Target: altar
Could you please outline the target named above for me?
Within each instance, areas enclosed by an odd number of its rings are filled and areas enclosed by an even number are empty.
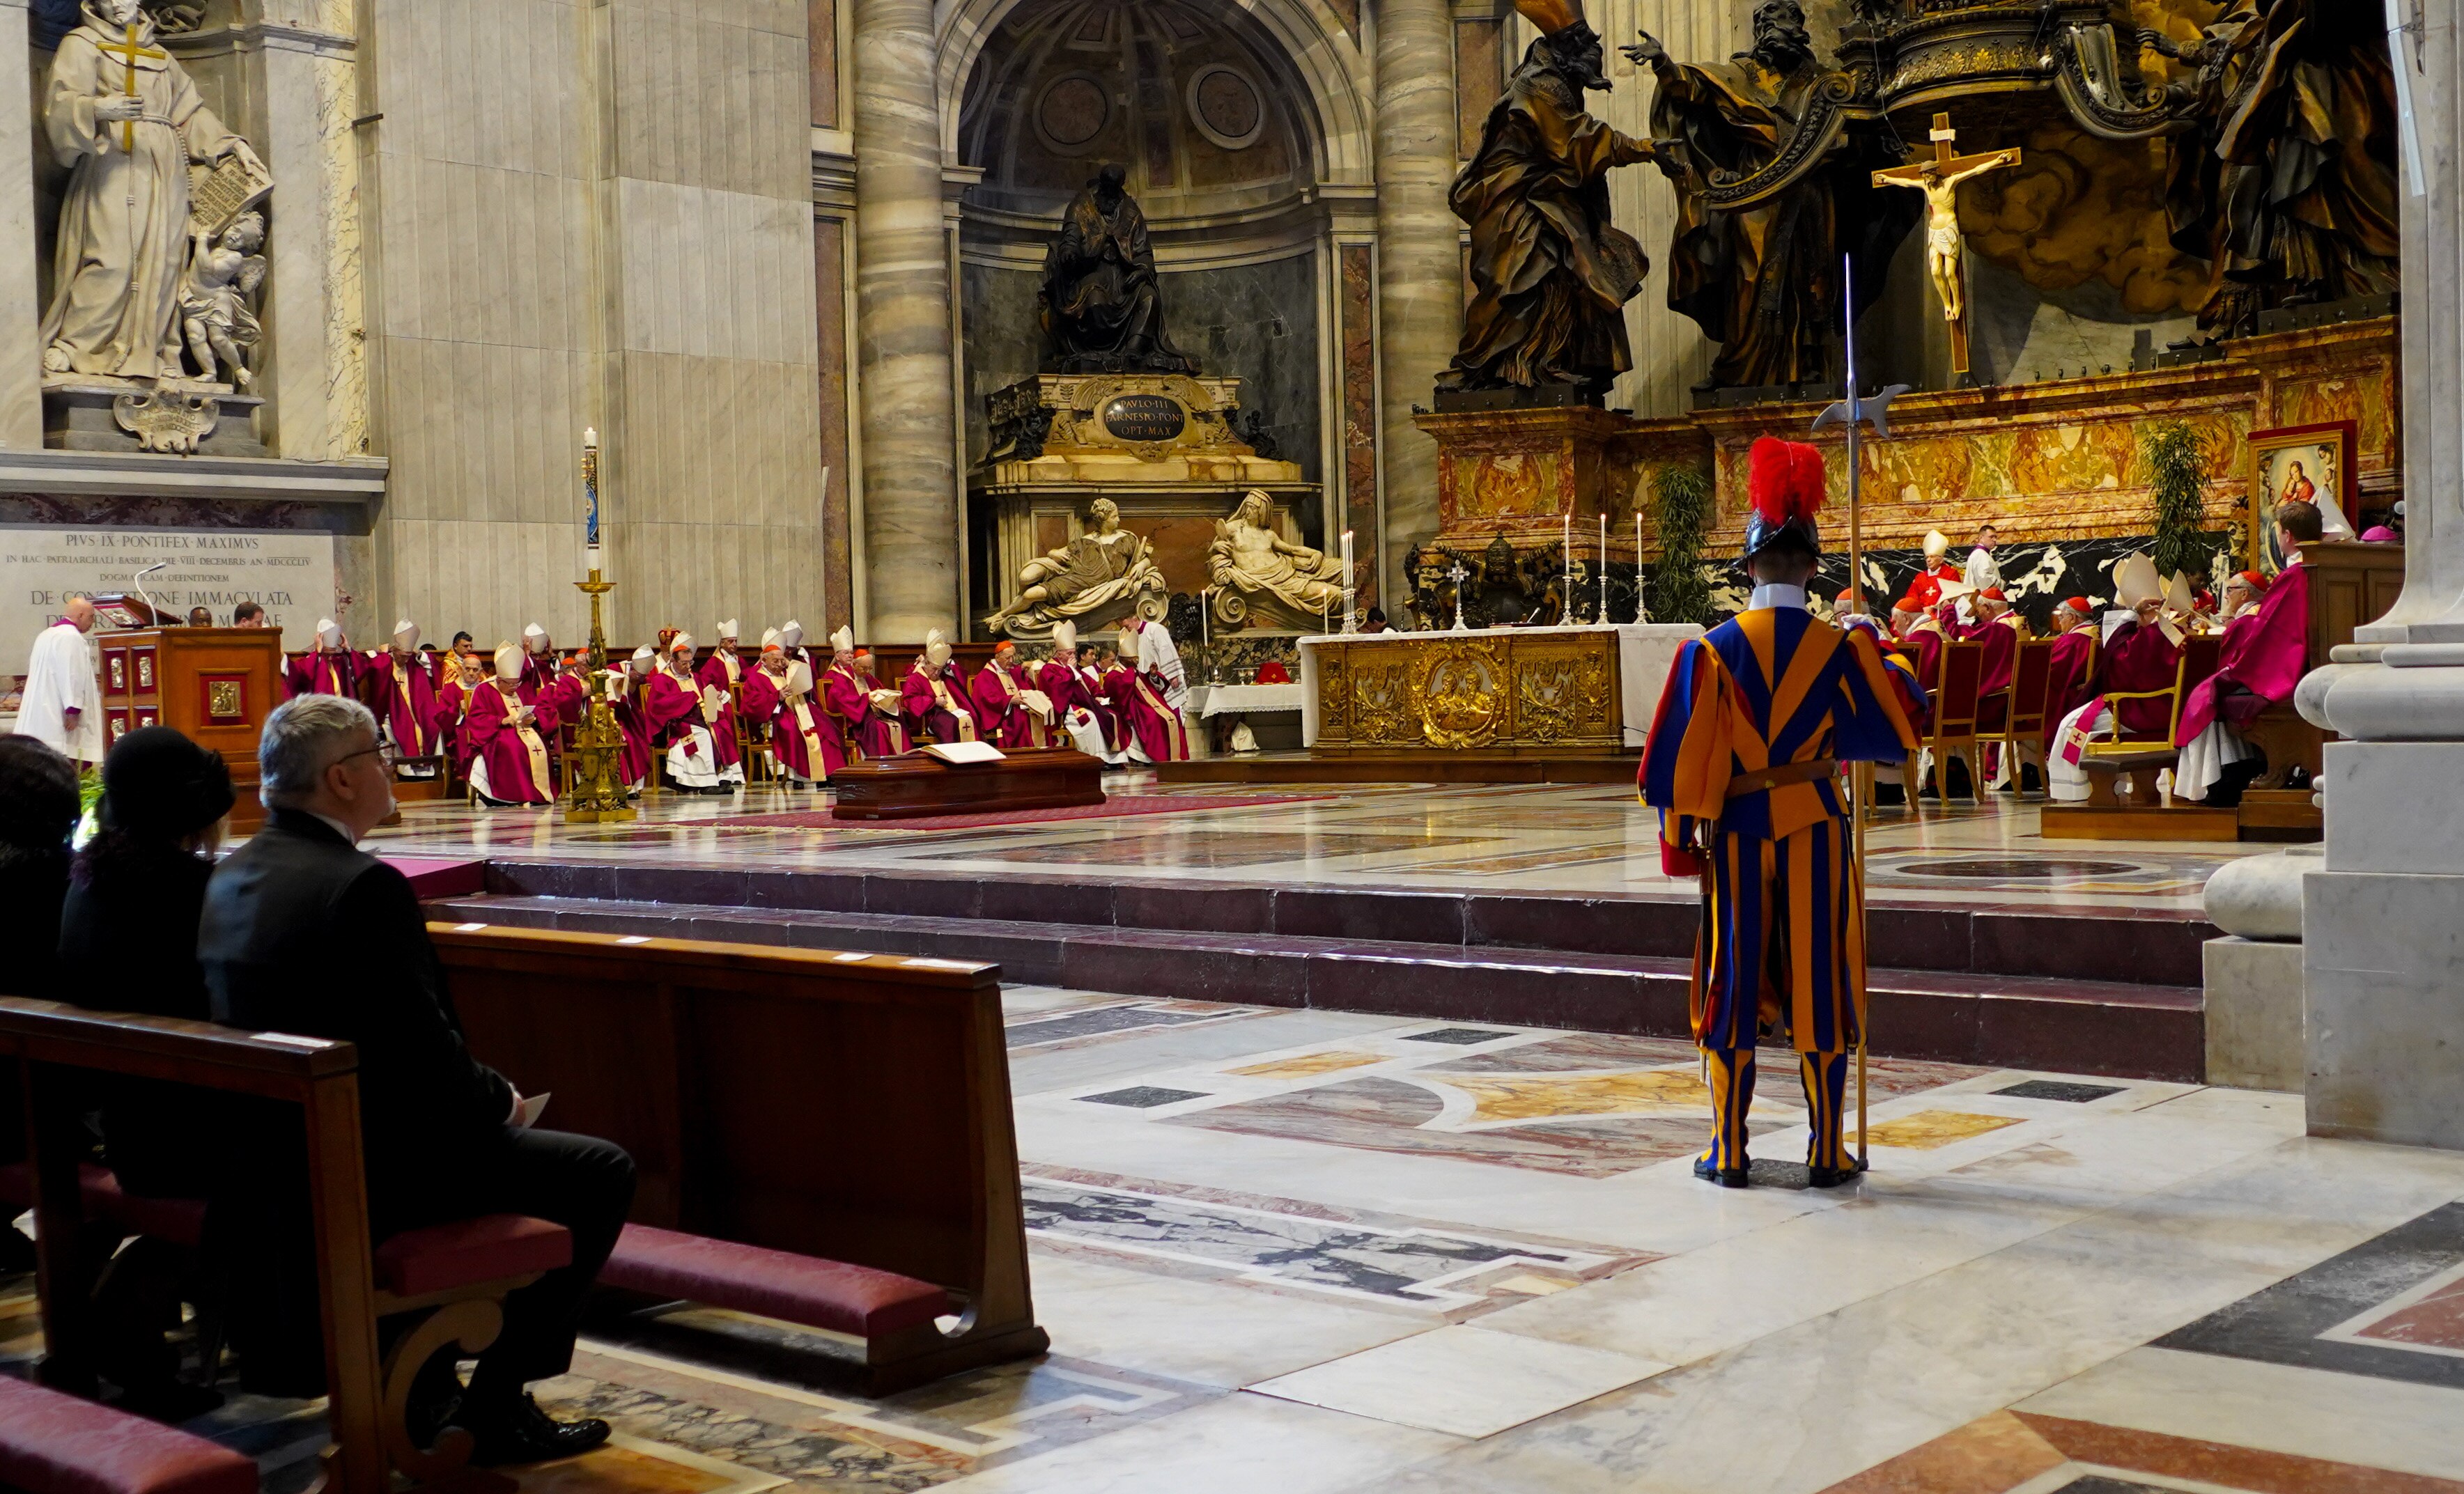
[[[1316,755],[1476,752],[1503,756],[1624,754],[1639,751],[1677,648],[1704,631],[1694,625],[1641,624],[1315,635],[1300,639],[1304,743]]]

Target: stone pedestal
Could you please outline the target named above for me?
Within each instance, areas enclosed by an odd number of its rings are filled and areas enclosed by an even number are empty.
[[[170,386],[160,389],[127,381],[99,380],[75,383],[46,383],[42,396],[45,446],[63,450],[119,452],[143,451],[242,457],[271,455],[258,434],[258,415],[266,401],[261,396],[235,394],[224,386]]]
[[[1581,405],[1550,407],[1449,410],[1416,416],[1416,424],[1438,442],[1439,546],[1461,550],[1480,550],[1501,534],[1519,550],[1552,547],[1562,542],[1567,520],[1572,519],[1577,554],[1596,554],[1599,517],[1610,518],[1611,557],[1634,560],[1631,475],[1619,473],[1612,448],[1639,426],[1634,417]]]
[[[1304,479],[1298,464],[1262,456],[1233,430],[1241,381],[1172,374],[1039,375],[998,391],[988,399],[991,438],[987,458],[968,474],[971,512],[992,526],[994,540],[987,561],[996,604],[1006,606],[1020,595],[1019,572],[1029,560],[1062,547],[1087,529],[1089,508],[1096,498],[1111,499],[1120,510],[1122,528],[1151,541],[1170,593],[1194,594],[1210,584],[1205,557],[1217,521],[1229,516],[1248,490],[1264,490],[1275,503],[1277,532],[1297,543],[1304,538],[1296,511],[1316,498],[1319,486]]]

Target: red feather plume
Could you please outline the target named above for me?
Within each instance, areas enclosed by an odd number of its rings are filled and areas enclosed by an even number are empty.
[[[1821,450],[1814,446],[1763,435],[1754,442],[1749,452],[1749,495],[1753,508],[1768,523],[1776,525],[1793,517],[1813,518],[1827,498],[1827,476]]]

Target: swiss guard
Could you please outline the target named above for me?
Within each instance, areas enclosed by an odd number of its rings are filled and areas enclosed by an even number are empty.
[[[1822,555],[1815,517],[1827,492],[1822,455],[1815,447],[1764,437],[1751,448],[1744,562],[1754,585],[1748,609],[1683,646],[1672,668],[1646,743],[1639,780],[1641,801],[1661,812],[1662,866],[1669,875],[1701,877],[1705,913],[1692,976],[1690,1017],[1713,1097],[1715,1139],[1693,1166],[1697,1176],[1733,1189],[1749,1185],[1748,1118],[1754,1088],[1757,1035],[1785,1036],[1798,1053],[1812,1131],[1807,1161],[1813,1187],[1835,1188],[1862,1170],[1844,1145],[1842,1112],[1849,1054],[1859,1044],[1867,1007],[1862,883],[1838,774],[1844,760],[1902,761],[1918,744],[1874,637],[1865,626],[1838,627],[1811,614],[1806,590]]]

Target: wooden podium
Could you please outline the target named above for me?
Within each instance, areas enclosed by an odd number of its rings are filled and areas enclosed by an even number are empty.
[[[98,638],[106,749],[129,731],[159,724],[173,727],[203,746],[218,751],[229,765],[236,798],[231,816],[233,831],[251,831],[263,822],[256,752],[261,727],[281,697],[281,633],[270,628],[205,628],[180,626],[103,632]]]

